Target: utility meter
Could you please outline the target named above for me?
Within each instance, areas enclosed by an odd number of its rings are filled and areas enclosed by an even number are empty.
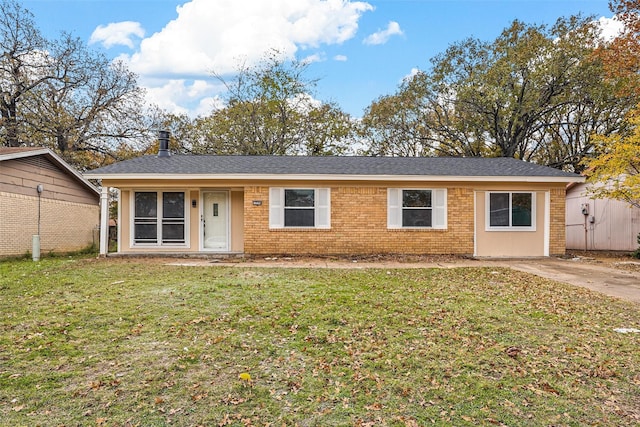
[[[589,205],[587,204],[582,204],[581,207],[581,211],[583,215],[587,216],[589,213]]]

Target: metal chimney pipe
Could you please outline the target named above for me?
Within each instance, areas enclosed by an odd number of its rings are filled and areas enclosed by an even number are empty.
[[[159,133],[158,140],[159,138],[159,144],[158,157],[168,157],[170,156],[169,149],[169,135],[170,135],[169,131],[164,130],[160,130]]]

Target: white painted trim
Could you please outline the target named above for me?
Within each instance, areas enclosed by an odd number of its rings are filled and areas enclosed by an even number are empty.
[[[478,212],[477,199],[478,191],[474,191],[473,217],[474,225],[473,244],[474,248],[473,251],[473,255],[474,257],[478,256],[477,243],[478,230],[477,221],[477,210]]]
[[[485,232],[536,232],[537,228],[537,201],[538,195],[537,191],[529,190],[525,190],[521,191],[517,190],[511,190],[507,191],[501,190],[487,190],[485,193]],[[531,226],[526,227],[524,226],[490,226],[490,194],[499,194],[497,193],[509,194],[509,221],[511,224],[512,214],[512,208],[511,195],[515,193],[526,193],[531,195],[532,206],[531,207]]]
[[[331,229],[331,187],[314,187],[287,186],[283,187],[269,187],[269,229],[272,230],[280,229],[293,230],[306,230],[310,229],[327,230]],[[314,227],[293,227],[284,225],[285,198],[284,194],[286,190],[314,190]],[[327,219],[328,221],[326,225],[318,225],[318,215],[319,209],[327,209]],[[326,191],[327,199],[327,206],[319,206],[319,191]],[[272,191],[277,191],[280,193],[281,205],[272,205]],[[277,224],[273,221],[271,207],[277,207],[279,211],[280,216]]]
[[[544,228],[544,256],[550,256],[550,225],[551,217],[550,219],[551,214],[550,203],[550,191],[545,191],[545,202],[544,223],[545,221]]]
[[[448,230],[448,193],[447,188],[425,188],[409,187],[399,188],[391,187],[387,189],[387,229],[398,230],[396,229],[415,230]],[[403,209],[406,209],[403,205],[403,190],[431,191],[432,205],[430,208],[432,213],[432,226],[427,227],[407,226],[402,225],[403,221],[402,217]],[[444,214],[443,223],[434,226],[437,209],[444,209]],[[444,196],[444,206],[437,206],[435,202],[436,198],[436,192],[441,192]],[[396,217],[399,221],[396,225],[391,222],[391,214],[395,209]]]
[[[106,256],[108,252],[109,221],[109,187],[102,187],[100,195],[100,237],[99,246],[100,244],[99,254],[102,256]]]
[[[117,253],[120,253],[122,250],[122,238],[121,234],[122,230],[122,193],[120,189],[116,189],[117,193],[118,206],[117,221],[116,225],[117,231]]]
[[[189,213],[190,205],[189,190],[185,189],[159,189],[155,188],[135,189],[130,189],[130,199],[129,206],[130,210],[129,219],[129,231],[130,229],[129,248],[135,249],[144,248],[177,249],[181,249],[190,248],[190,218]],[[158,193],[169,192],[183,192],[185,199],[184,226],[185,240],[185,244],[163,244],[160,238],[157,244],[149,243],[135,243],[135,192],[154,192]],[[158,208],[157,211],[157,222],[158,234],[162,226],[162,211],[161,207],[162,199],[161,197],[157,199]]]
[[[264,181],[268,180],[277,181],[285,180],[290,181],[389,181],[398,182],[402,181],[431,182],[446,182],[450,181],[463,182],[489,182],[546,183],[554,183],[585,182],[585,177],[559,177],[515,176],[463,176],[455,175],[450,176],[434,175],[361,175],[339,174],[249,174],[164,174],[160,173],[148,174],[92,174],[90,171],[84,174],[84,178],[95,179],[122,180],[230,180],[253,180]]]

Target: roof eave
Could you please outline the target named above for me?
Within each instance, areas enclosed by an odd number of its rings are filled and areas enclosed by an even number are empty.
[[[42,149],[21,151],[3,154],[0,154],[0,161],[12,160],[17,159],[36,156],[39,155],[47,155],[51,153],[49,149],[43,148]]]
[[[5,161],[38,156],[41,155],[47,156],[51,161],[72,175],[88,189],[93,192],[98,196],[100,195],[100,191],[81,174],[69,165],[60,157],[54,152],[47,148],[44,148],[36,150],[31,150],[0,155],[0,160]]]
[[[584,182],[585,178],[581,176],[569,176],[565,177],[557,176],[459,176],[437,175],[366,175],[344,174],[160,174],[128,173],[94,174],[87,172],[83,176],[88,179],[115,180],[180,180],[184,181],[193,180],[264,180],[311,181],[407,181],[430,182],[447,182],[451,181],[470,182],[506,182],[545,183],[559,183]]]

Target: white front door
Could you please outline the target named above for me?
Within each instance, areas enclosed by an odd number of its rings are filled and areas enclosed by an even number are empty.
[[[215,251],[228,251],[229,244],[229,231],[228,192],[222,191],[214,191],[210,192],[203,192],[203,221],[202,225],[203,231],[203,249]]]

